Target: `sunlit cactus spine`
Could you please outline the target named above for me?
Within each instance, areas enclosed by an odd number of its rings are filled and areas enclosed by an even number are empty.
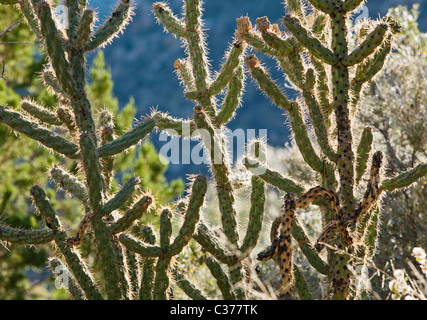
[[[358,108],[361,95],[365,86],[383,67],[391,50],[394,35],[399,31],[399,27],[392,17],[370,22],[359,35],[357,46],[351,50],[349,43],[349,25],[351,13],[365,1],[309,0],[310,9],[299,0],[286,0],[288,13],[283,20],[287,32],[282,31],[278,26],[270,23],[267,17],[259,17],[254,28],[248,16],[237,19],[236,37],[256,50],[275,58],[283,72],[299,92],[299,98],[291,101],[273,80],[255,54],[246,57],[246,66],[262,91],[278,106],[287,110],[295,143],[308,166],[318,174],[318,180],[311,183],[310,190],[266,168],[258,177],[288,194],[295,193],[301,197],[296,200],[296,208],[314,204],[323,208],[324,229],[315,245],[307,244],[318,252],[328,245],[328,255],[322,264],[326,266],[322,273],[329,276],[331,299],[345,299],[354,297],[354,283],[348,267],[350,255],[362,251],[372,251],[369,245],[359,246],[356,227],[366,215],[375,214],[373,208],[378,208],[382,191],[392,191],[399,187],[398,181],[406,180],[404,186],[412,184],[426,173],[426,164],[421,164],[412,170],[394,178],[384,179],[381,174],[384,160],[381,151],[371,156],[372,144],[372,130],[368,127],[364,131],[356,149],[354,145],[356,138],[352,124]],[[297,241],[302,252],[313,266],[313,262],[324,259],[313,250],[308,250],[301,245],[299,227],[293,229],[293,236]],[[361,199],[357,199],[356,188],[363,178],[371,160],[371,170],[365,192]],[[276,254],[278,249],[277,240],[271,247],[260,255],[261,260]],[[308,123],[301,113],[307,109],[315,140],[311,138]],[[341,235],[337,240],[331,241],[336,230]],[[245,165],[250,169],[257,166],[249,162]],[[295,288],[302,287],[296,283]]]

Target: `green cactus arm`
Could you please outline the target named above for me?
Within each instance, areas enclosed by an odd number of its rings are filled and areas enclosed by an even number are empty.
[[[332,93],[334,102],[333,103],[335,114],[337,130],[337,148],[339,158],[337,164],[340,181],[340,187],[342,198],[342,207],[345,217],[353,211],[356,203],[354,196],[354,167],[353,134],[351,126],[351,122],[349,106],[349,89],[350,85],[349,76],[349,68],[341,64],[331,67],[333,88]],[[348,31],[345,14],[339,11],[331,20],[331,46],[337,56],[346,57],[348,54]]]
[[[79,179],[68,172],[64,169],[56,165],[50,170],[50,174],[57,187],[67,192],[78,199],[84,203],[88,203],[88,195],[87,190],[85,186]]]
[[[114,196],[103,204],[99,211],[100,214],[104,215],[108,215],[113,211],[118,209],[122,206],[131,198],[141,181],[138,177],[131,177]]]
[[[230,121],[233,117],[241,101],[241,97],[243,93],[244,81],[244,74],[243,67],[240,66],[235,69],[228,85],[228,88],[226,96],[222,104],[220,111],[218,112],[217,119],[218,124],[221,125],[225,124]]]
[[[194,91],[190,91],[185,93],[186,98],[189,100],[199,100],[203,99],[203,93],[200,92],[196,90]]]
[[[359,223],[358,230],[360,230],[364,244],[361,251],[358,256],[366,261],[370,261],[375,254],[378,248],[378,238],[380,234],[381,217],[381,213],[377,205],[366,217],[363,222],[361,220]]]
[[[141,140],[145,138],[153,130],[155,125],[155,120],[152,118],[150,118],[143,122],[142,122],[129,131],[124,134],[120,137],[98,148],[98,153],[100,157],[106,157],[114,155],[119,153],[137,144]]]
[[[79,50],[83,50],[89,39],[91,35],[92,29],[92,25],[94,21],[94,14],[93,10],[87,9],[85,9],[80,20],[76,34],[75,39],[73,42],[76,49]],[[71,1],[75,3],[77,1]]]
[[[226,250],[213,232],[209,228],[205,223],[199,222],[197,229],[197,231],[193,234],[193,238],[200,244],[203,249],[209,252],[219,260],[220,262],[230,266],[235,264],[238,260],[236,256]]]
[[[9,243],[18,244],[25,244],[32,245],[43,244],[48,243],[54,240],[54,235],[52,230],[46,229],[31,229],[31,230],[16,228],[4,225],[0,225],[0,241],[5,241]]]
[[[304,191],[304,187],[287,178],[284,177],[279,173],[270,169],[265,165],[251,159],[245,158],[244,163],[245,167],[249,170],[254,174],[258,175],[261,179],[273,186],[274,186],[280,190],[288,193],[289,192],[300,194]]]
[[[384,42],[380,49],[375,52],[372,58],[359,64],[356,71],[356,75],[354,81],[357,83],[364,83],[372,80],[377,73],[382,70],[387,58],[391,52],[392,42],[392,35],[388,35],[384,41]]]
[[[204,130],[203,139],[204,144],[208,151],[210,156],[211,168],[213,172],[216,183],[216,188],[219,200],[219,207],[221,214],[221,221],[225,234],[232,244],[237,244],[239,237],[237,229],[236,211],[234,207],[235,200],[234,198],[233,187],[229,178],[229,167],[224,153],[221,134],[217,131],[215,131],[207,115],[203,111],[196,108],[196,113],[194,116],[194,120],[198,128]]]
[[[325,13],[330,14],[334,13],[334,12],[336,9],[336,1],[332,0],[308,0],[313,6],[315,8]]]
[[[255,55],[250,55],[245,58],[246,65],[250,72],[252,76],[256,81],[262,91],[266,93],[269,98],[278,106],[286,110],[291,109],[291,103],[288,99],[273,81],[267,73],[262,67],[258,59]]]
[[[50,5],[45,1],[38,2],[36,10],[38,15],[41,27],[41,32],[45,41],[47,53],[51,61],[52,66],[58,80],[65,92],[71,96],[75,96],[78,94],[76,88],[73,78],[70,73],[70,65],[65,55],[65,50],[64,41],[56,27],[55,23],[52,17]]]
[[[339,62],[337,58],[333,52],[322,44],[320,40],[313,36],[303,27],[298,19],[289,15],[287,15],[284,19],[285,24],[287,28],[298,40],[312,55],[324,62],[330,65],[334,65]]]
[[[192,71],[192,67],[187,59],[177,59],[174,64],[175,69],[179,79],[181,80],[187,91],[196,91],[195,80]]]
[[[126,263],[126,267],[127,277],[129,278],[130,292],[131,292],[130,297],[131,300],[135,300],[139,298],[140,282],[140,276],[141,272],[140,267],[140,260],[141,260],[140,256],[124,248],[123,250],[125,255]]]
[[[414,168],[406,172],[400,174],[395,177],[386,179],[382,181],[381,186],[381,190],[386,191],[394,191],[394,190],[407,187],[416,182],[427,175],[427,163],[421,163]]]
[[[261,52],[268,55],[273,56],[277,55],[277,52],[266,44],[261,35],[253,30],[252,25],[248,17],[240,17],[242,18],[236,19],[237,23],[237,28],[235,34],[237,39],[244,41],[252,47]]]
[[[30,0],[22,0],[18,2],[17,2],[20,9],[24,16],[27,21],[28,24],[35,35],[36,39],[41,42],[42,36],[39,23],[33,6]]]
[[[296,240],[301,251],[312,266],[320,273],[326,275],[328,274],[329,268],[328,264],[319,256],[306,233],[298,220],[299,219],[294,219],[293,224],[292,236]]]
[[[24,117],[19,113],[6,107],[0,106],[0,122],[5,124],[15,131],[22,133],[49,148],[72,159],[76,159],[79,157],[77,145],[57,135],[48,129],[40,126],[36,123],[29,120]]]
[[[193,69],[193,73],[195,80],[197,90],[201,92],[205,91],[207,88],[209,73],[205,54],[205,50],[203,42],[203,33],[201,29],[201,4],[199,0],[185,0],[184,4],[185,10],[185,21],[187,33],[187,40],[190,58]]]
[[[348,12],[350,12],[358,8],[365,0],[347,0],[342,3],[342,9]]]
[[[323,14],[319,11],[314,13],[315,14],[315,18],[311,26],[311,31],[313,34],[314,35],[320,39],[321,38],[326,27],[327,15]]]
[[[189,60],[191,62],[193,74],[195,81],[196,90],[201,93],[207,92],[210,81],[210,73],[205,46],[205,36],[202,27],[201,15],[202,15],[201,0],[184,0],[186,32],[186,41],[188,50]],[[209,95],[205,95],[198,101],[206,111],[212,119],[216,116],[216,106],[213,97]]]
[[[80,1],[70,0],[65,0],[65,3],[64,3],[68,10],[68,21],[67,36],[69,39],[73,39],[74,37],[79,36],[78,33],[79,24],[82,18],[81,9],[79,2]]]
[[[326,126],[329,129],[331,125],[331,122],[329,118],[333,111],[330,101],[330,90],[328,82],[328,73],[327,73],[324,65],[317,59],[313,56],[311,56],[310,59],[314,68],[316,72],[315,90],[316,90],[322,112],[324,114],[324,118]]]
[[[181,227],[177,236],[169,247],[167,253],[168,255],[173,256],[179,254],[182,250],[188,243],[190,241],[200,217],[201,211],[202,206],[203,206],[207,190],[207,178],[200,175],[195,178],[193,184],[190,199],[185,216],[185,219]]]
[[[217,94],[221,92],[229,82],[232,76],[234,71],[242,62],[242,56],[245,50],[245,42],[237,41],[232,44],[231,50],[227,54],[227,58],[219,73],[214,81],[210,85],[208,89],[208,94],[212,96]]]
[[[89,200],[92,210],[96,213],[100,212],[102,206],[104,201],[105,192],[104,187],[104,183],[100,166],[99,158],[96,149],[95,145],[88,133],[85,132],[80,135],[80,148],[82,156],[83,167],[84,169]]]
[[[112,157],[105,157],[101,159],[102,173],[104,178],[106,189],[109,190],[111,189],[111,183],[112,179],[114,176],[114,156],[110,156]],[[115,124],[111,123],[109,125],[101,126],[101,139],[100,144],[101,146],[111,142],[114,140],[114,125]]]
[[[166,256],[160,256],[155,267],[155,277],[153,289],[153,300],[167,300],[168,296],[168,290],[170,285],[169,270],[170,265],[171,261],[171,258]]]
[[[298,266],[294,263],[293,268],[295,281],[294,279],[294,285],[296,288],[299,296],[301,300],[313,300],[313,298],[309,288],[302,272]]]
[[[185,38],[186,36],[186,28],[184,23],[177,17],[173,13],[166,3],[157,2],[152,5],[153,10],[158,21],[160,23],[164,26],[165,30],[173,34],[178,37]]]
[[[172,212],[169,208],[165,207],[166,208],[163,208],[160,214],[160,237],[159,241],[160,245],[163,251],[167,251],[169,247],[172,234],[172,220],[173,216]]]
[[[69,58],[71,70],[71,74],[75,83],[75,88],[76,94],[70,94],[70,103],[72,106],[74,111],[76,122],[81,132],[88,132],[96,145],[98,145],[97,138],[97,130],[93,118],[91,104],[88,98],[86,90],[86,80],[85,57],[84,51],[76,48],[76,43],[74,42],[69,46],[67,48],[67,53]]]
[[[57,275],[59,272],[63,277],[65,272],[66,275],[68,283],[68,285],[67,289],[71,294],[73,298],[73,300],[86,300],[85,294],[84,293],[78,285],[74,278],[71,274],[67,267],[58,259],[56,258],[52,258],[48,260],[48,265],[54,275]]]
[[[155,245],[157,238],[152,226],[148,225],[143,225],[141,229],[141,237],[142,241],[146,243],[151,245]]]
[[[68,19],[67,38],[72,39],[76,36],[80,36],[78,35],[79,27],[79,22],[80,24],[82,18],[81,9],[79,2],[80,1],[70,0],[65,0],[65,3],[64,3],[68,10]]]
[[[119,240],[115,235],[111,234],[107,225],[100,214],[94,214],[91,220],[92,230],[94,231],[96,247],[100,258],[100,262],[103,266],[102,271],[104,280],[105,290],[109,300],[115,300],[128,299],[130,294],[128,280],[126,277],[126,272],[122,246],[121,248]]]
[[[112,223],[109,228],[112,234],[116,234],[124,231],[131,227],[134,222],[142,217],[142,216],[149,208],[153,201],[152,197],[147,195],[142,197],[130,208],[124,212],[123,216],[119,218],[116,222]]]
[[[229,278],[222,268],[218,261],[213,257],[207,257],[205,261],[207,266],[209,269],[212,275],[215,279],[217,282],[218,287],[222,294],[223,299],[226,300],[235,300],[237,299],[232,286]]]
[[[67,244],[70,246],[76,246],[80,245],[93,218],[94,212],[88,207],[90,206],[85,206],[85,214],[83,218],[81,220],[79,224],[78,229],[75,236],[67,239]]]
[[[58,126],[62,126],[62,121],[59,119],[55,113],[39,105],[33,101],[24,99],[21,104],[21,109],[25,110],[28,114],[39,120],[44,123],[47,124]]]
[[[378,47],[382,44],[385,38],[386,33],[388,29],[388,24],[382,23],[376,27],[358,47],[354,49],[352,53],[345,58],[342,63],[346,66],[353,66],[361,62],[370,55],[376,51]]]
[[[355,180],[356,185],[359,184],[367,168],[367,165],[372,146],[373,140],[372,128],[368,127],[363,130],[362,134],[357,151],[356,175]]]
[[[208,300],[208,298],[203,294],[201,290],[196,287],[192,282],[185,277],[185,275],[175,268],[171,271],[174,277],[175,282],[179,288],[181,288],[187,296],[193,300]]]
[[[303,55],[299,51],[301,50],[296,50],[295,52],[285,57],[278,57],[277,60],[279,63],[282,70],[293,84],[297,91],[301,91],[301,90],[305,89],[306,84],[304,80],[305,80],[306,76],[305,75],[306,63],[303,58]],[[295,42],[294,38],[289,39]]]
[[[141,256],[147,258],[156,258],[162,255],[165,252],[160,247],[153,245],[145,243],[135,238],[131,235],[123,233],[118,234],[118,240],[129,250],[140,255]]]
[[[47,87],[52,90],[54,94],[61,98],[65,93],[60,84],[53,70],[49,67],[45,67],[45,68],[42,73],[42,76],[43,84]]]
[[[249,213],[249,220],[247,229],[245,237],[241,246],[240,250],[243,256],[249,256],[253,249],[256,247],[261,231],[264,214],[265,198],[265,189],[264,182],[260,178],[256,176],[252,176],[251,181],[252,188],[250,197],[251,205]],[[239,257],[241,259],[243,258]]]
[[[38,186],[33,186],[30,191],[37,209],[43,218],[46,224],[52,231],[54,235],[54,241],[64,257],[68,267],[76,280],[88,299],[93,300],[101,300],[103,299],[96,285],[93,277],[89,271],[87,266],[81,257],[79,252],[73,247],[67,246],[67,241],[66,243],[67,236],[61,225],[61,224],[44,191]]]
[[[109,19],[100,27],[94,32],[87,43],[84,48],[85,51],[90,51],[104,46],[108,44],[125,28],[129,21],[133,13],[133,9],[131,5],[130,0],[121,0],[114,11]]]
[[[305,19],[306,15],[305,8],[302,3],[301,0],[287,0],[285,4],[286,4],[287,11],[291,14],[295,16],[300,20],[304,22],[305,25],[307,22]]]

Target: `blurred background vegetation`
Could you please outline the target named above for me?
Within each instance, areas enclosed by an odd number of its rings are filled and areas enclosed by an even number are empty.
[[[427,159],[427,143],[425,125],[427,102],[427,45],[426,18],[425,3],[423,8],[398,6],[389,10],[403,26],[403,31],[397,41],[395,51],[384,70],[370,85],[365,94],[356,126],[361,129],[370,125],[375,133],[374,145],[386,154],[388,160],[387,175],[403,171]],[[180,43],[167,43],[157,35],[155,45],[148,49],[152,37],[135,39],[137,27],[150,29],[155,17],[135,18],[135,23],[130,26],[130,32],[112,45],[90,57],[88,92],[96,114],[106,107],[117,115],[114,120],[118,135],[127,130],[136,119],[149,112],[150,105],[157,105],[152,99],[157,97],[160,111],[171,111],[172,115],[183,116],[192,109],[184,99],[173,73],[173,56],[182,57]],[[54,189],[48,178],[47,169],[55,163],[63,161],[33,141],[13,134],[0,124],[0,220],[12,226],[26,228],[40,228],[42,221],[35,215],[30,199],[29,188],[36,183],[45,188],[68,227],[75,229],[81,218],[82,209],[77,201]],[[415,259],[411,254],[413,247],[427,248],[427,181],[423,180],[409,189],[388,195],[382,202],[382,232],[377,245],[378,250],[372,261],[373,267],[367,272],[359,270],[359,280],[365,291],[364,297],[387,299],[391,297],[388,274],[393,274],[394,269],[407,267],[407,262]],[[18,108],[23,97],[35,99],[50,109],[60,104],[43,84],[39,77],[43,62],[43,56],[28,27],[12,6],[0,6],[0,34],[19,20],[19,24],[0,38],[0,104]],[[69,299],[67,291],[55,289],[52,277],[45,264],[51,250],[50,246],[28,247],[0,244],[0,299]],[[142,177],[145,190],[151,190],[158,206],[166,205],[184,195],[186,174],[206,169],[201,167],[181,168],[176,165],[169,167],[159,160],[158,143],[154,134],[152,140],[148,140],[131,151],[117,158],[114,184],[116,188],[132,174]],[[256,93],[247,88],[243,107],[230,127],[269,129],[268,164],[274,169],[302,182],[309,181],[312,174],[303,164],[299,152],[287,138],[285,118],[276,110],[261,117],[255,116],[252,106],[257,103]],[[206,278],[203,263],[199,263],[200,253],[190,244],[179,262],[196,283],[203,282],[203,286],[214,289],[212,279]],[[300,218],[308,234],[314,238],[321,230],[320,213],[310,208],[301,213]],[[281,194],[270,188],[267,195],[267,213],[265,230],[279,213]],[[258,276],[274,284],[277,273],[275,264],[259,265]],[[214,192],[210,192],[205,215],[214,222],[219,219]],[[243,218],[249,210],[248,193],[243,184],[239,194],[238,209]],[[224,10],[235,18],[243,14],[217,4],[209,13],[209,17],[225,18],[220,13]],[[229,33],[224,39],[231,39],[235,25],[220,24],[209,20],[208,25]],[[135,65],[134,57],[152,64],[159,72],[147,71],[145,66]],[[223,52],[223,47],[211,46],[215,62],[219,62],[215,52]],[[75,162],[63,163],[71,173],[76,173]],[[313,288],[319,299],[324,298],[322,288]],[[102,4],[93,0],[94,7],[107,8],[108,1]],[[90,243],[83,243],[84,253],[90,255]],[[260,241],[260,247],[264,247],[268,240],[266,236]],[[145,1],[140,7],[145,10],[152,4]],[[313,271],[312,283],[319,283]],[[418,285],[425,291],[425,280]],[[298,263],[304,264],[304,259],[297,258]],[[161,78],[167,73],[170,81]],[[108,12],[101,11],[100,19]],[[157,25],[157,33],[163,31]],[[243,2],[233,1],[236,6]],[[151,223],[149,214],[145,219]],[[178,288],[175,296],[180,297]],[[303,265],[309,271],[310,265]],[[416,274],[409,272],[415,279]]]

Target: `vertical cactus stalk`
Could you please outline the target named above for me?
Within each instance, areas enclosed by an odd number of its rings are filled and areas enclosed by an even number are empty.
[[[31,194],[38,211],[43,218],[46,224],[53,232],[56,245],[64,257],[71,272],[88,299],[102,300],[103,299],[86,264],[82,259],[79,252],[74,248],[67,246],[66,242],[67,236],[52,206],[46,196],[45,192],[38,186],[33,186],[31,189]]]

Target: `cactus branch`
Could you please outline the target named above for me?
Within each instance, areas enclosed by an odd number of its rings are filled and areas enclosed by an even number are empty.
[[[284,19],[285,24],[287,28],[298,40],[307,50],[317,58],[326,63],[330,65],[334,65],[338,63],[338,59],[334,53],[329,49],[322,44],[320,40],[313,36],[303,27],[302,27],[300,22],[297,18],[287,15]]]
[[[109,143],[105,144],[98,148],[98,153],[100,157],[108,157],[119,153],[137,144],[149,134],[154,129],[155,123],[155,119],[150,118],[143,122],[142,122],[129,131],[124,134],[120,137],[116,139]]]
[[[48,243],[54,240],[54,236],[52,230],[46,229],[34,229],[28,230],[26,229],[14,228],[4,225],[0,225],[0,237],[1,241],[5,241],[14,244],[22,244],[35,245]]]
[[[416,182],[421,178],[427,175],[427,163],[421,163],[414,168],[406,172],[400,174],[395,177],[383,180],[381,186],[381,190],[390,191],[390,192],[399,189],[407,187]]]
[[[125,28],[129,21],[133,13],[133,9],[130,0],[121,0],[109,19],[99,28],[92,35],[89,40],[85,46],[85,51],[90,51],[100,47],[103,47],[111,42],[113,38],[117,37],[120,32]]]

